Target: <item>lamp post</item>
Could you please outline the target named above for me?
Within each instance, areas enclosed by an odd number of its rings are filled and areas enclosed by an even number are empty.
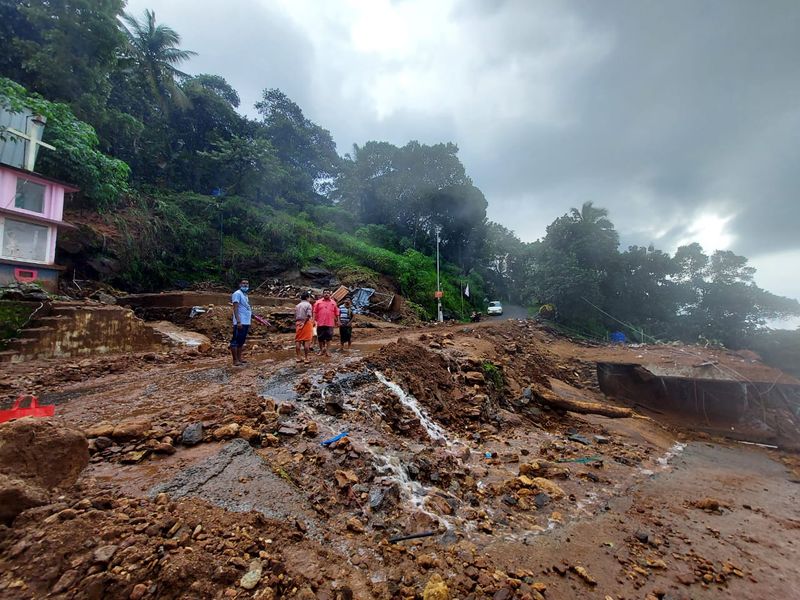
[[[443,317],[441,299],[442,295],[440,281],[440,259],[439,255],[440,235],[440,227],[437,227],[436,232],[436,240],[437,244],[436,248],[437,252],[436,257],[437,279],[437,319],[439,322],[443,322]]]
[[[223,197],[224,191],[220,188],[214,188],[212,191],[212,196],[216,198],[218,202],[217,206],[219,210],[220,244],[219,242],[220,250],[219,260],[220,266],[220,275],[224,277],[223,267],[224,259],[224,244],[223,221]]]

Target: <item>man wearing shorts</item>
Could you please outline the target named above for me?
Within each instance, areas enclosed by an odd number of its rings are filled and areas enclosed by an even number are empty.
[[[352,337],[352,325],[354,314],[352,308],[350,299],[345,299],[339,310],[339,329],[341,350],[343,351],[346,343],[348,351],[350,349]]]
[[[296,360],[298,363],[303,362],[308,364],[308,351],[312,336],[313,323],[312,314],[312,307],[309,301],[309,292],[303,292],[300,297],[301,301],[295,306],[295,319],[296,331],[295,338]],[[304,358],[301,358],[301,345],[304,352]]]
[[[249,290],[249,283],[247,279],[240,280],[239,289],[232,294],[231,301],[233,305],[233,335],[230,344],[230,348],[234,366],[243,366],[247,362],[242,360],[242,352],[251,322],[252,312],[247,294]]]
[[[330,290],[326,289],[323,292],[323,297],[316,302],[313,307],[313,317],[317,324],[317,331],[321,354],[323,356],[329,356],[328,351],[329,344],[333,337],[334,329],[339,323],[339,311],[336,302],[332,299]]]

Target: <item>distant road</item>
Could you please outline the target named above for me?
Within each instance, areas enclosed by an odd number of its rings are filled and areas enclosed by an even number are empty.
[[[503,307],[504,311],[502,315],[496,316],[483,316],[488,320],[494,321],[495,320],[522,319],[526,319],[528,316],[527,308],[522,306],[506,304],[504,302]]]

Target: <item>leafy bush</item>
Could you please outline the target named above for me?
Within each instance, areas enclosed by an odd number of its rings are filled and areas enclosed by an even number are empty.
[[[505,384],[502,369],[490,361],[484,361],[482,364],[482,370],[485,377],[493,386],[497,390],[502,390]]]
[[[78,120],[67,105],[48,101],[37,94],[27,92],[24,87],[8,79],[0,77],[0,105],[12,112],[28,109],[48,118],[43,140],[55,146],[55,151],[45,150],[39,153],[38,170],[44,174],[73,183],[80,187],[83,195],[94,208],[108,209],[116,205],[123,194],[127,192],[130,170],[127,163],[105,155],[97,149],[99,142],[94,128],[82,121]]]

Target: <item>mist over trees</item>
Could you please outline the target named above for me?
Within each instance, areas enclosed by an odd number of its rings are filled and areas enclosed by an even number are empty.
[[[437,234],[441,241],[446,309],[461,318],[494,298],[534,307],[553,304],[556,320],[573,332],[603,338],[609,330],[622,329],[633,339],[708,340],[739,347],[750,343],[769,320],[800,314],[800,303],[759,289],[746,259],[724,250],[708,254],[697,244],[684,245],[672,255],[648,245],[619,249],[619,235],[600,198],[566,210],[536,243],[523,243],[512,231],[486,218],[487,199],[467,174],[453,142],[425,145],[413,140],[401,146],[375,140],[355,145],[342,157],[329,131],[307,117],[297,103],[265,81],[255,120],[239,115],[240,95],[218,74],[186,74],[194,50],[182,48],[180,35],[148,10],[142,15],[127,15],[122,0],[0,0],[0,77],[0,102],[11,109],[27,106],[48,117],[45,140],[59,148],[54,154],[43,153],[38,167],[43,172],[80,185],[79,207],[104,213],[124,230],[136,230],[120,243],[119,268],[103,276],[132,290],[169,287],[176,281],[232,281],[243,274],[255,278],[314,264],[330,268],[350,281],[368,282],[387,275],[403,294],[432,316],[435,276],[431,279]],[[461,304],[460,288],[468,282],[473,293]]]

